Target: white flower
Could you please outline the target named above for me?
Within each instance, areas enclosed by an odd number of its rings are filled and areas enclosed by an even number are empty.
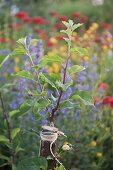
[[[69,145],[65,144],[62,146],[62,150],[67,151],[71,149],[71,147]]]

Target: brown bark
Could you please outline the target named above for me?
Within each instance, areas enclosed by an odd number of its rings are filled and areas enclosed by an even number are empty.
[[[48,164],[48,169],[46,170],[55,170],[56,166],[56,161],[54,157],[52,155],[50,151],[50,146],[51,142],[47,141],[41,141],[40,154],[40,156],[47,158],[49,156],[50,156],[54,159],[51,159],[47,160]],[[53,143],[52,148],[53,153],[55,154],[56,152],[56,145],[57,144]]]

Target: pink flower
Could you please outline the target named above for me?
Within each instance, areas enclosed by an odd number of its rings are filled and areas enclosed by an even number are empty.
[[[105,83],[102,82],[97,85],[97,87],[101,89],[105,89],[109,87],[109,85]]]

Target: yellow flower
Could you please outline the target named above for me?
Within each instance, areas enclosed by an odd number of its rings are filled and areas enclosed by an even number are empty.
[[[96,155],[97,158],[101,158],[103,156],[102,152],[97,152]]]
[[[108,46],[106,45],[102,45],[102,49],[105,50],[109,49],[108,48]]]
[[[19,72],[20,70],[21,69],[17,66],[14,67],[14,72]]]
[[[15,57],[14,60],[16,63],[19,63],[20,59],[19,57]]]
[[[49,73],[53,73],[54,71],[53,67],[49,67],[47,68],[48,72]]]
[[[98,24],[94,22],[93,24],[92,22],[92,27],[96,29],[100,26]]]
[[[66,141],[65,140],[64,145],[68,145],[70,143]]]
[[[52,37],[51,36],[50,40],[53,44],[57,44],[57,42],[58,42],[56,38]]]
[[[83,58],[86,62],[87,60],[88,62],[89,58],[88,56],[84,56]]]
[[[57,73],[58,73],[60,69],[60,65],[56,63],[54,63],[52,64],[54,72]]]
[[[93,147],[95,147],[97,143],[96,142],[94,139],[93,141],[91,141],[90,145]]]

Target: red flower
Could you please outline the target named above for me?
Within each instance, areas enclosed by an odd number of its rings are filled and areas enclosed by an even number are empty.
[[[96,86],[101,89],[105,89],[109,87],[109,85],[105,83],[101,83],[103,82],[100,83]]]
[[[66,35],[57,35],[55,38],[58,40],[64,40],[65,37],[66,39]]]
[[[0,36],[0,43],[6,43],[6,37],[2,36],[1,38]]]
[[[101,37],[97,36],[96,38],[95,36],[95,42],[100,43],[101,41]]]
[[[111,28],[111,24],[105,23],[103,23],[101,24],[102,28],[106,29],[110,29]]]
[[[79,20],[81,23],[86,23],[88,19],[86,16],[81,16],[80,15]]]
[[[47,20],[39,16],[36,16],[32,18],[32,22],[36,24],[46,24],[47,22]]]
[[[60,23],[55,23],[53,26],[53,27],[58,28],[62,28],[62,24]]]
[[[59,16],[59,20],[62,21],[67,21],[67,17],[62,15],[63,16]]]
[[[112,100],[113,102],[113,97],[109,96],[107,96],[103,99],[102,103],[105,104],[110,104],[111,102]]]
[[[27,17],[28,16],[26,12],[24,11],[21,11],[17,12],[15,16],[18,18],[22,19],[23,18]]]
[[[51,16],[55,17],[59,14],[54,10],[51,10],[49,13]]]
[[[73,12],[71,15],[72,18],[78,18],[80,15],[80,13],[78,12]]]

